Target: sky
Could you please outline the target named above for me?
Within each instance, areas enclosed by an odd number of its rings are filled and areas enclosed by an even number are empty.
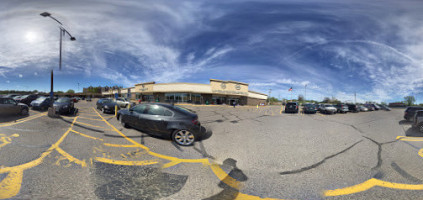
[[[54,70],[55,91],[73,89],[81,92],[83,87],[93,86],[118,85],[129,87],[137,83],[152,81],[159,83],[180,82],[209,83],[209,79],[231,80],[249,83],[249,89],[268,94],[271,88],[271,97],[291,99],[303,94],[308,99],[321,100],[325,97],[334,97],[340,100],[354,102],[354,92],[357,102],[371,101],[384,102],[402,101],[406,95],[415,95],[418,104],[423,102],[423,2],[418,0],[410,1],[406,0],[398,1],[391,0],[377,1],[360,0],[346,1],[333,0],[241,1],[199,1],[163,1],[159,0],[145,1],[86,0],[60,1],[42,1],[0,0],[0,7],[0,82],[0,90],[29,90],[50,91],[50,69]],[[71,42],[67,36],[63,40],[63,68],[59,71],[59,27],[57,22],[39,14],[46,11],[51,12],[77,40]],[[293,88],[292,94],[287,90]]]

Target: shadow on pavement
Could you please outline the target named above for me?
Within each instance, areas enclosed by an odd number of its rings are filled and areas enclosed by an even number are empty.
[[[413,123],[410,121],[404,120],[400,120],[402,121],[399,121],[399,125],[410,125]]]
[[[423,137],[423,133],[419,132],[417,128],[414,128],[413,127],[409,128],[407,131],[406,129],[405,135],[411,137]]]
[[[0,115],[0,123],[3,123],[14,122],[18,120],[23,119],[30,116],[31,115],[15,115],[11,116],[5,115]]]
[[[232,179],[235,179],[240,182],[244,182],[248,180],[248,178],[241,170],[237,168],[236,164],[237,160],[230,158],[229,158],[225,160],[221,166],[222,169],[226,169],[230,168],[231,170],[226,178],[221,181],[218,185],[220,187],[224,189],[219,193],[215,195],[208,198],[203,199],[206,200],[229,200],[236,199],[239,193],[239,191],[237,188],[233,188],[226,184],[224,183],[227,182],[232,182]]]
[[[186,183],[189,176],[164,173],[158,168],[147,166],[132,166],[114,165],[98,162],[94,162],[94,168],[90,169],[94,172],[93,180],[96,186],[95,195],[101,199],[120,199],[124,200],[129,199],[158,199],[172,195],[179,192]]]

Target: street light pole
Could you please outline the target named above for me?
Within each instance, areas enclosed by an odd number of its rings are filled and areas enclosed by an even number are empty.
[[[306,92],[307,84],[305,84],[305,91],[304,100],[306,103]]]
[[[71,41],[75,41],[77,39],[71,35],[66,29],[62,27],[63,24],[58,20],[56,18],[52,17],[50,13],[46,12],[39,14],[44,17],[49,17],[54,20],[61,25],[59,27],[60,31],[60,35],[59,48],[59,70],[61,70],[62,64],[62,40],[64,34],[65,36],[66,32],[69,36]],[[53,75],[53,69],[51,69],[51,86],[50,90],[51,105],[49,106],[53,107],[54,100]]]

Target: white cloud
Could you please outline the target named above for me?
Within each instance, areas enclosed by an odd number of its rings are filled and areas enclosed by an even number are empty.
[[[18,78],[23,78],[23,75],[21,74],[17,75],[20,77]]]

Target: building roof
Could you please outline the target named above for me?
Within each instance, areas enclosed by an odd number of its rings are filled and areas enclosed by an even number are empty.
[[[155,84],[155,82],[153,81],[149,82],[147,82],[135,84],[135,87],[137,85],[150,84]]]
[[[248,86],[249,84],[241,82],[229,80],[224,81],[226,80],[211,79],[209,80],[211,81],[220,82],[227,83],[231,83],[240,84]]]

